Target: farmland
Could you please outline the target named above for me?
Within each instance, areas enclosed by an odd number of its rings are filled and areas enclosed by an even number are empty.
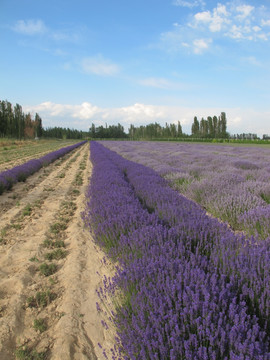
[[[221,193],[223,204],[227,207],[226,194],[230,197],[226,176],[233,179],[224,159],[235,151],[232,170],[240,174],[235,183],[243,183],[243,204],[253,193],[254,197],[244,208],[237,197],[242,187],[233,190],[240,209],[232,219],[243,216],[250,211],[264,212],[266,223],[268,205],[265,186],[269,178],[267,161],[269,150],[255,149],[251,151],[236,148],[202,147],[195,149],[187,145],[183,148],[168,144],[103,142],[91,144],[93,170],[84,220],[94,234],[97,242],[121,265],[114,279],[106,282],[105,293],[117,296],[117,311],[114,321],[119,330],[120,341],[128,358],[135,359],[266,359],[270,358],[269,347],[269,298],[269,236],[258,231],[259,227],[250,225],[251,231],[255,230],[255,237],[250,236],[244,231],[236,231],[230,224],[215,218],[196,203],[172,188],[164,178],[150,168],[138,163],[147,163],[171,180],[176,172],[180,180],[185,172],[184,165],[192,167],[194,181],[204,180],[202,175],[205,164],[212,167],[215,156],[207,156],[207,161],[203,162],[203,152],[216,152],[219,157],[219,168],[215,162],[215,171],[218,175],[224,167],[226,171],[218,179],[218,185],[214,188],[217,203]],[[111,148],[137,162],[133,162],[125,159],[106,147]],[[258,174],[258,188],[248,182],[255,182]],[[182,162],[183,167],[177,166],[177,161]],[[239,219],[236,225],[243,225]],[[181,179],[177,185],[185,183]],[[214,180],[213,172],[209,178]],[[100,293],[101,303],[104,295]],[[234,209],[234,202],[229,209]]]
[[[230,224],[233,229],[246,231],[250,234],[265,238],[270,235],[269,209],[270,199],[270,167],[269,163],[270,147],[257,147],[190,144],[153,143],[145,142],[105,142],[103,144],[128,159],[152,168],[161,176],[167,180],[172,187],[188,198],[198,203],[212,215]]]
[[[45,167],[0,196],[2,213],[0,219],[1,241],[0,358],[45,359],[73,358],[78,359],[222,359],[266,360],[270,358],[270,277],[269,209],[270,189],[269,148],[243,147],[197,144],[103,141],[89,144],[84,144]]]
[[[0,225],[0,359],[49,359],[70,358],[76,353],[79,359],[100,358],[101,351],[98,342],[111,344],[100,322],[101,318],[96,309],[97,296],[94,290],[102,284],[102,275],[111,273],[103,263],[103,253],[93,246],[90,234],[84,231],[80,213],[84,206],[84,195],[91,171],[91,165],[89,159],[89,144],[84,144],[56,160],[29,177],[25,181],[14,184],[11,190],[4,192],[0,197],[1,210]]]
[[[15,166],[20,165],[31,159],[40,157],[50,152],[57,150],[61,148],[75,143],[77,141],[68,140],[64,141],[50,140],[40,140],[36,141],[32,140],[27,141],[9,140],[0,140],[0,172],[11,168]]]

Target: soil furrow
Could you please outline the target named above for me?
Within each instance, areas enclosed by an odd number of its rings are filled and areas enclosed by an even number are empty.
[[[76,161],[63,163],[52,171],[46,178],[25,195],[18,207],[13,207],[0,218],[0,228],[11,224],[4,235],[5,242],[0,247],[0,359],[31,358],[35,355],[49,359],[98,359],[103,358],[98,343],[103,344],[103,348],[112,346],[112,337],[101,324],[101,318],[96,309],[97,296],[95,291],[102,283],[101,274],[109,275],[111,269],[105,268],[102,261],[104,254],[96,249],[88,232],[84,231],[80,215],[84,205],[84,194],[91,171],[87,144],[79,151]],[[26,215],[21,215],[28,203],[33,206]]]
[[[47,167],[42,169],[38,172],[27,179],[25,183],[17,183],[12,191],[2,194],[0,198],[1,209],[0,222],[0,229],[1,229],[20,213],[27,204],[32,204],[38,200],[42,201],[51,195],[52,198],[54,196],[53,192],[58,186],[61,181],[63,182],[67,179],[60,177],[64,172],[68,162],[75,158],[83,150],[80,148],[69,154]],[[86,150],[86,145],[83,146]]]

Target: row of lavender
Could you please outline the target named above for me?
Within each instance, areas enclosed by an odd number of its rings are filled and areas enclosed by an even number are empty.
[[[234,229],[247,231],[250,235],[255,235],[262,239],[270,237],[270,167],[269,163],[270,151],[269,147],[240,147],[224,145],[180,143],[129,142],[104,142],[103,144],[123,156],[129,159],[152,168],[169,181],[171,185],[184,195],[202,205],[208,212],[224,221],[228,222]]]
[[[12,168],[12,169],[7,170],[0,173],[0,195],[6,190],[10,190],[15,183],[27,180],[25,179],[39,170],[43,167],[53,162],[57,159],[63,156],[69,152],[85,143],[85,140],[76,144],[65,147],[47,154],[39,159],[34,159],[30,160],[23,164]]]
[[[97,243],[106,248],[110,255],[117,258],[120,264],[120,268],[112,283],[107,284],[107,290],[114,293],[116,288],[120,304],[114,317],[119,330],[119,336],[127,359],[269,359],[270,355],[270,287],[270,243],[266,241],[258,244],[252,239],[236,236],[226,226],[211,218],[195,203],[178,194],[152,169],[127,160],[97,143],[91,142],[91,160],[93,164],[93,172],[87,196],[87,207],[83,215],[85,223],[94,232]]]

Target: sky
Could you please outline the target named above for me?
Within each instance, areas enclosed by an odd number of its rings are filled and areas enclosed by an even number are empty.
[[[22,105],[24,112],[38,113],[42,117],[43,127],[61,126],[87,131],[92,123],[103,126],[121,123],[127,129],[131,124],[138,126],[156,122],[163,125],[180,121],[184,132],[190,134],[194,117],[218,116],[225,111],[227,119],[227,129],[231,134],[244,133],[270,134],[270,0],[257,1],[235,0],[224,2],[197,0],[16,0],[0,0],[0,99]]]

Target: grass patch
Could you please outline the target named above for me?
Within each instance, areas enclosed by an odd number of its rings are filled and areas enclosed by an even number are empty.
[[[12,223],[10,227],[16,230],[19,230],[23,227],[21,226],[23,225],[19,224],[14,223],[13,225]]]
[[[270,204],[270,194],[261,193],[260,195],[263,200],[268,204]]]
[[[43,242],[43,246],[47,248],[53,248],[53,242],[54,244],[53,240],[49,239],[45,239]]]
[[[54,264],[49,264],[49,265],[46,263],[44,263],[40,265],[39,270],[41,273],[42,274],[47,277],[48,276],[52,275],[53,274],[57,271],[57,266]]]
[[[50,304],[56,297],[56,295],[49,290],[41,292],[37,292],[35,296],[28,297],[27,300],[27,306],[32,308],[35,307],[39,307],[43,308]]]
[[[41,318],[39,319],[35,319],[33,323],[33,327],[35,330],[40,332],[41,333],[47,330],[47,325],[45,321],[46,320]]]
[[[42,352],[38,353],[36,350],[32,350],[27,347],[28,346],[25,346],[18,348],[15,352],[16,359],[27,360],[45,360],[46,358],[46,352]]]
[[[22,215],[25,216],[30,216],[30,215],[32,211],[32,206],[29,204],[28,203],[22,211]]]
[[[51,225],[50,226],[50,232],[56,235],[57,234],[61,231],[62,231],[66,230],[67,226],[67,224],[62,222],[57,222]]]
[[[75,185],[79,186],[83,184],[83,181],[82,176],[80,171],[78,174],[77,172],[74,182]]]
[[[43,191],[51,192],[55,190],[55,189],[51,187],[47,187],[46,189],[45,187]]]
[[[72,189],[72,193],[75,195],[77,195],[81,192],[77,189]]]
[[[43,246],[47,248],[53,249],[54,248],[58,248],[65,247],[64,241],[62,240],[56,240],[54,241],[50,239],[45,239],[43,243]]]
[[[45,254],[45,259],[49,260],[50,261],[55,260],[59,260],[64,258],[65,256],[66,258],[66,251],[64,251],[60,248],[57,249],[49,253]]]

